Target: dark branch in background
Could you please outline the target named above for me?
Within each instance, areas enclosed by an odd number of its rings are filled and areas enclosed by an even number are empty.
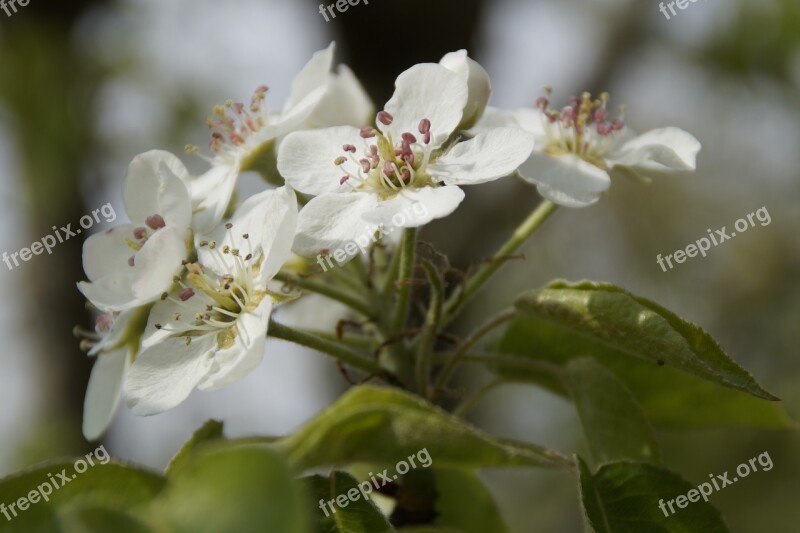
[[[329,23],[343,54],[340,59],[348,63],[365,86],[377,106],[382,106],[391,96],[394,90],[394,81],[401,72],[417,63],[437,62],[445,53],[465,48],[474,54],[477,48],[476,39],[486,4],[483,0],[371,0],[368,5],[358,4]],[[430,524],[435,518],[436,489],[432,474],[413,472],[403,478],[403,484],[397,496],[397,506],[390,520],[396,525]],[[319,2],[315,0],[309,4],[318,7]]]
[[[68,2],[32,3],[4,22],[0,47],[0,103],[8,112],[20,158],[21,189],[26,195],[19,203],[27,206],[28,231],[20,239],[25,246],[53,232],[52,227],[72,223],[74,229],[80,217],[90,212],[80,195],[81,178],[91,166],[89,153],[92,139],[92,98],[98,79],[76,53],[72,38],[75,23],[86,10],[104,2],[86,0]],[[81,451],[82,439],[80,434],[83,400],[91,363],[79,349],[71,330],[78,323],[87,321],[84,302],[75,285],[83,276],[81,257],[82,241],[86,234],[58,245],[51,255],[41,255],[3,275],[17,286],[25,285],[25,323],[31,338],[37,341],[37,355],[48,383],[37,383],[44,405],[41,431],[52,449],[27,451],[26,461]]]
[[[485,4],[484,0],[372,0],[367,6],[362,2],[340,14],[328,24],[333,32],[346,61],[364,84],[378,107],[384,104],[391,96],[395,79],[401,72],[417,63],[436,62],[446,53],[463,48],[474,50],[477,44],[476,39]],[[319,0],[313,0],[310,5],[318,6]],[[328,5],[336,1],[326,0],[322,4]]]

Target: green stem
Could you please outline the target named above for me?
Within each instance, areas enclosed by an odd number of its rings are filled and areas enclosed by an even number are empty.
[[[495,388],[507,382],[504,380],[499,378],[492,381],[483,387],[457,407],[453,414],[462,418],[471,411],[480,400],[489,392]]]
[[[387,300],[391,294],[395,282],[399,272],[400,264],[400,259],[402,254],[400,250],[396,250],[392,257],[391,261],[389,264],[383,287],[383,295]]]
[[[353,269],[354,276],[360,285],[370,287],[370,275],[361,255],[357,255],[346,267]]]
[[[376,348],[378,344],[375,338],[369,337],[362,335],[351,334],[345,333],[341,338],[335,333],[325,331],[309,330],[300,330],[303,332],[320,338],[327,341],[332,342],[343,343],[353,348],[360,350],[364,350],[372,353]]]
[[[364,285],[358,273],[350,269],[349,265],[358,261],[358,257],[343,267],[331,269],[331,270],[325,274],[330,276],[342,285],[356,292],[360,293],[364,291]]]
[[[506,258],[515,254],[534,232],[557,210],[558,206],[545,199],[516,230],[512,236],[495,254],[492,259],[488,262],[469,278],[463,291],[455,294],[448,300],[445,309],[445,318],[444,325],[451,321],[463,307],[503,265]]]
[[[287,341],[316,350],[329,355],[352,367],[374,375],[383,375],[384,371],[377,362],[371,360],[347,348],[336,342],[332,342],[309,333],[297,330],[271,320],[269,325],[268,336]]]
[[[406,228],[403,235],[401,250],[400,266],[397,279],[398,289],[398,295],[396,309],[392,326],[392,334],[398,334],[404,327],[407,321],[410,306],[411,292],[412,288],[411,283],[415,261],[415,256],[417,236],[417,228]]]
[[[536,360],[498,354],[475,354],[469,353],[464,358],[464,363],[471,363],[492,366],[502,365],[507,369],[512,369],[531,374],[535,374],[542,379],[549,379],[559,383],[563,380],[561,367],[553,363],[541,360]]]
[[[450,380],[467,355],[470,349],[482,339],[486,335],[495,329],[516,316],[516,310],[513,308],[509,308],[496,315],[479,328],[460,345],[458,349],[448,362],[438,378],[434,387],[433,398],[435,400]]]
[[[437,336],[442,315],[444,292],[443,282],[439,273],[431,263],[424,261],[423,265],[426,271],[431,291],[431,295],[425,325],[416,350],[416,359],[417,385],[420,396],[427,399],[430,380],[432,354]]]
[[[373,319],[375,314],[371,307],[358,298],[336,288],[328,284],[321,283],[305,278],[289,274],[284,272],[280,272],[275,276],[275,280],[312,292],[322,295],[339,302],[362,314],[369,319]]]

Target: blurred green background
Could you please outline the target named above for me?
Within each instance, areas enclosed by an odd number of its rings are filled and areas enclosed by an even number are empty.
[[[379,105],[390,96],[395,76],[414,63],[437,60],[448,51],[467,47],[494,77],[493,106],[531,106],[544,85],[552,85],[559,101],[586,89],[611,91],[613,104],[628,104],[627,124],[639,131],[673,124],[695,134],[703,144],[697,174],[655,180],[650,186],[618,180],[600,204],[583,210],[561,210],[526,247],[527,260],[513,262],[474,305],[481,310],[500,308],[518,293],[557,278],[606,280],[655,300],[705,328],[770,391],[781,397],[792,418],[800,418],[800,127],[800,3],[796,0],[703,0],[667,21],[653,0],[371,0],[326,23],[315,2],[292,0],[156,0],[33,2],[10,18],[0,11],[0,250],[14,252],[110,201],[122,218],[121,183],[128,162],[135,154],[158,147],[180,153],[185,143],[207,144],[204,119],[215,102],[245,98],[261,83],[270,85],[269,105],[280,108],[293,76],[313,52],[337,40],[340,60],[351,66]],[[47,458],[94,450],[79,434],[83,397],[91,365],[72,336],[72,326],[89,322],[75,283],[82,279],[81,240],[74,239],[14,270],[0,266],[0,339],[0,476]],[[240,384],[218,393],[198,394],[175,411],[148,420],[121,412],[105,443],[113,456],[160,468],[201,421],[213,416],[227,421],[230,435],[287,433],[337,396],[346,385],[330,360],[281,344],[270,344],[264,366]],[[768,432],[742,429],[662,434],[667,463],[696,484],[767,450],[776,466],[712,496],[734,532],[789,532],[800,522],[800,440],[796,432]],[[425,228],[423,238],[451,255],[452,264],[463,267],[488,256],[538,200],[534,189],[510,179],[467,191],[467,200],[454,216]],[[576,414],[568,403],[526,386],[508,386],[491,394],[474,414],[474,422],[494,432],[570,451],[583,450]],[[525,471],[484,473],[514,529],[520,532],[578,532],[582,526],[573,479],[560,474]],[[773,220],[664,274],[655,262],[656,255],[669,253],[764,206]],[[480,384],[485,376],[466,375],[464,385]],[[203,169],[200,159],[183,156],[192,169]],[[254,188],[258,180],[249,176],[243,186]],[[458,327],[463,333],[472,322],[469,316]]]

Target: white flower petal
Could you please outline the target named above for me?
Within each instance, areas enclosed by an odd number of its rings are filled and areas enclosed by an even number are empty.
[[[375,115],[375,106],[360,82],[349,68],[344,65],[340,65],[336,74],[330,84],[327,92],[314,110],[308,120],[307,126],[311,128],[321,128],[346,125],[360,127],[372,122]]]
[[[474,126],[482,116],[488,104],[492,91],[491,81],[487,72],[479,63],[469,57],[465,49],[445,55],[440,62],[441,65],[459,74],[467,81],[468,89],[468,99],[461,123],[459,124],[458,129],[465,130]]]
[[[182,262],[187,255],[185,237],[172,228],[167,227],[156,232],[150,237],[140,251],[136,253],[134,266],[125,265],[94,280],[90,283],[82,282],[78,284],[79,289],[92,303],[104,310],[120,311],[134,308],[154,301],[172,286],[174,276],[180,271]]]
[[[493,129],[500,127],[519,127],[520,125],[514,111],[511,110],[501,109],[490,106],[485,110],[483,115],[476,125],[469,129],[467,133],[471,135],[476,135],[481,133],[485,133]]]
[[[277,318],[281,323],[294,328],[324,330],[335,330],[340,321],[351,318],[352,314],[349,308],[344,305],[317,294],[311,293],[299,299],[287,302],[274,310],[278,313]]]
[[[272,300],[268,296],[261,303],[254,312],[241,315],[237,322],[237,335],[235,345],[229,349],[219,350],[214,354],[212,369],[198,386],[199,391],[216,390],[236,382],[246,377],[260,364],[263,359],[267,331],[272,305]]]
[[[314,198],[300,211],[298,222],[297,236],[294,243],[294,250],[298,255],[309,257],[322,253],[332,253],[338,249],[342,249],[357,238],[369,234],[371,225],[363,220],[362,215],[374,209],[379,203],[378,197],[372,193],[349,192],[325,194]]]
[[[247,137],[238,161],[246,162],[250,163],[249,159],[262,154],[268,147],[264,144],[277,142],[277,139],[286,135],[298,129],[302,129],[303,120],[307,117],[308,113],[301,117],[295,117],[291,116],[282,118],[280,117],[276,118],[274,123],[269,124]]]
[[[178,274],[182,267],[182,262],[186,257],[186,234],[167,227],[152,235],[135,257],[135,261],[132,292],[139,299],[152,301],[172,286],[174,276]]]
[[[216,335],[207,336],[193,339],[190,345],[185,345],[185,339],[181,337],[171,337],[141,353],[125,375],[124,392],[128,407],[138,416],[148,416],[158,414],[175,407],[185,400],[196,386],[201,382],[212,366],[212,358],[216,343]]]
[[[607,158],[610,166],[622,166],[634,169],[662,171],[691,171],[696,169],[696,159],[701,147],[700,142],[692,135],[678,128],[670,127],[651,131],[626,142]]]
[[[465,197],[463,190],[455,186],[441,186],[439,187],[427,187],[411,190],[405,190],[393,198],[385,201],[363,215],[363,219],[376,225],[382,224],[387,228],[401,228],[420,227],[434,220],[448,216],[458,207]]]
[[[176,156],[164,151],[150,151],[134,158],[130,165],[125,179],[123,195],[126,211],[131,221],[142,226],[147,218],[157,214],[162,216],[167,225],[179,228],[188,228],[191,222],[192,206],[186,183],[189,175],[183,164]]]
[[[194,216],[194,225],[198,233],[206,233],[211,231],[221,222],[233,196],[240,172],[238,161],[231,165],[220,164],[214,166],[207,172],[196,179],[192,185],[192,196],[197,205],[197,210]]]
[[[296,77],[293,81],[290,96],[284,108],[286,110],[290,110],[298,105],[316,90],[327,85],[332,68],[335,50],[335,44],[333,41],[326,49],[316,52]]]
[[[133,272],[123,271],[119,275],[100,278],[91,283],[83,282],[79,282],[77,285],[82,294],[95,306],[104,311],[114,311],[131,309],[148,302],[137,300],[133,294],[131,288],[133,276]]]
[[[540,109],[521,108],[513,110],[508,110],[489,107],[488,106],[483,116],[476,126],[469,130],[469,133],[474,135],[482,133],[486,133],[497,127],[518,127],[535,136],[543,141],[546,135],[545,122],[546,118]]]
[[[450,185],[480,184],[495,180],[512,174],[529,158],[534,147],[535,137],[519,128],[495,128],[468,141],[457,144],[446,154],[429,167],[429,171],[434,178]]]
[[[177,331],[185,330],[187,324],[192,320],[196,314],[205,312],[206,306],[215,302],[201,291],[195,291],[195,295],[185,302],[178,303],[172,300],[180,300],[174,293],[171,299],[160,300],[155,303],[149,313],[147,324],[141,338],[141,349],[147,349],[162,341]],[[176,320],[176,316],[181,317]],[[159,328],[155,325],[162,326]]]
[[[320,108],[321,103],[330,90],[329,85],[321,85],[315,89],[301,101],[292,107],[285,110],[280,116],[277,122],[271,125],[270,138],[273,138],[286,135],[290,132],[303,129],[307,129],[313,113]],[[264,139],[265,135],[266,129],[256,134],[259,139]]]
[[[140,306],[154,301],[172,286],[174,276],[178,274],[182,267],[181,263],[186,258],[186,247],[185,236],[168,227],[154,233],[136,255],[134,267],[127,265],[96,279],[91,283],[82,282],[78,284],[80,290],[93,303],[102,309],[120,311]]]
[[[147,312],[143,309],[135,309],[122,312],[114,319],[110,329],[103,335],[102,339],[93,346],[89,352],[90,357],[96,355],[102,351],[116,347],[132,333],[129,330],[134,323],[134,319],[138,320],[142,318],[142,313]]]
[[[83,266],[89,280],[93,281],[128,268],[128,261],[136,252],[126,243],[126,238],[132,239],[135,226],[131,225],[122,225],[91,236],[83,243]]]
[[[397,78],[395,93],[386,105],[385,110],[393,116],[394,120],[391,126],[377,125],[385,132],[390,131],[396,133],[395,138],[399,140],[399,134],[407,132],[418,135],[420,121],[426,118],[431,121],[432,146],[440,146],[455,131],[462,119],[468,96],[468,90],[466,80],[456,73],[438,64],[418,64],[405,71]]]
[[[286,186],[278,189],[264,191],[249,198],[239,207],[229,222],[232,226],[229,231],[223,224],[209,234],[197,236],[197,241],[215,241],[217,250],[226,246],[240,250],[240,258],[251,253],[255,255],[263,253],[266,257],[261,269],[262,283],[265,283],[274,276],[291,256],[291,250],[297,225],[298,208],[295,194],[291,187]],[[221,276],[237,271],[238,259],[230,254],[221,254],[206,247],[201,247],[198,252],[200,262]],[[248,235],[248,239],[243,238],[244,233]]]
[[[568,207],[583,207],[595,203],[610,186],[610,178],[607,172],[591,164],[572,154],[556,156],[536,152],[521,166],[520,172],[524,179],[537,185],[540,193],[549,200],[560,205]]]
[[[280,145],[278,157],[278,168],[280,173],[293,188],[305,194],[316,195],[337,191],[341,189],[340,181],[347,171],[357,175],[359,166],[351,161],[346,162],[341,169],[335,165],[336,159],[345,155],[343,146],[349,144],[358,147],[364,147],[364,140],[360,137],[359,129],[347,126],[319,130],[296,132],[288,135]]]
[[[84,437],[90,441],[97,440],[108,428],[120,403],[123,379],[130,360],[130,356],[128,347],[124,347],[117,350],[100,355],[94,363],[87,389],[84,404],[83,431]]]
[[[288,186],[279,189],[269,196],[267,203],[267,209],[269,214],[262,227],[262,247],[266,256],[264,263],[261,268],[261,280],[264,284],[278,273],[285,263],[291,259],[293,245],[297,231],[299,214],[296,195],[292,188]]]

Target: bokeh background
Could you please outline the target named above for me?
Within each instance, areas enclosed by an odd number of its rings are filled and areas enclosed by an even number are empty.
[[[770,391],[783,398],[788,413],[800,420],[800,126],[800,3],[796,0],[701,0],[667,21],[652,0],[371,0],[326,23],[312,0],[73,0],[64,3],[35,0],[12,17],[0,16],[0,251],[15,251],[111,201],[122,217],[121,181],[132,156],[157,147],[181,153],[185,143],[207,144],[204,120],[213,104],[247,97],[261,83],[270,85],[269,105],[281,107],[292,77],[314,52],[337,40],[340,60],[351,65],[377,102],[386,102],[397,74],[418,61],[437,61],[446,52],[466,47],[488,69],[495,83],[493,106],[531,106],[546,84],[563,100],[585,89],[611,91],[613,103],[629,105],[628,124],[640,131],[672,124],[694,133],[704,144],[696,174],[658,180],[646,187],[633,182],[615,181],[609,196],[592,208],[560,211],[526,247],[527,260],[508,266],[502,282],[490,285],[475,306],[482,310],[498,308],[520,291],[540,286],[553,278],[605,280],[658,301],[711,332]],[[83,397],[91,363],[79,350],[71,328],[89,321],[75,284],[82,278],[80,240],[74,239],[12,271],[0,266],[0,476],[45,459],[93,450],[79,434]],[[228,436],[287,433],[334,399],[346,386],[332,362],[322,356],[271,341],[265,363],[242,383],[217,393],[197,393],[179,408],[155,418],[139,419],[122,410],[104,442],[113,456],[161,469],[195,427],[210,417],[225,420]],[[668,464],[696,483],[768,450],[776,466],[713,496],[734,532],[789,532],[800,522],[800,439],[795,431],[768,432],[742,429],[661,434]],[[455,215],[426,229],[423,235],[463,267],[488,255],[538,200],[535,190],[511,179],[467,191],[468,199]],[[526,386],[508,386],[491,394],[474,414],[474,422],[494,432],[570,451],[582,449],[576,414],[568,403]],[[573,480],[567,475],[529,471],[484,473],[515,532],[578,532],[582,524]],[[655,255],[669,253],[765,205],[773,220],[665,274],[655,263]],[[184,155],[191,169],[202,170],[202,161]],[[311,305],[293,310],[294,316],[316,312]],[[484,375],[465,375],[465,383],[480,383]],[[245,187],[256,187],[257,178],[247,177]],[[458,328],[469,328],[469,315]]]

